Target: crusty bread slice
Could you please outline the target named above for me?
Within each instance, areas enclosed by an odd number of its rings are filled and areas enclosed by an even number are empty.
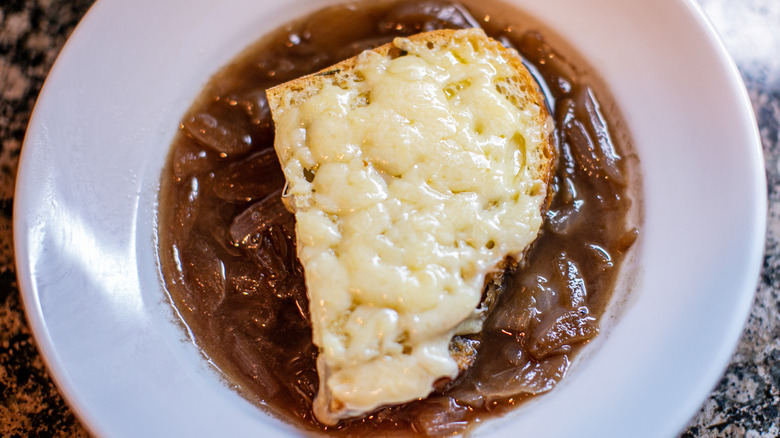
[[[319,347],[318,368],[320,388],[314,403],[315,416],[326,425],[367,413],[379,407],[427,397],[436,381],[455,378],[464,364],[471,362],[448,348],[454,336],[480,332],[486,308],[481,302],[483,288],[511,259],[518,260],[538,234],[546,207],[555,158],[551,120],[541,91],[515,51],[505,48],[478,29],[433,31],[404,38],[266,91],[276,126],[275,147],[287,179],[285,202],[296,215],[297,243],[309,294],[314,343]]]

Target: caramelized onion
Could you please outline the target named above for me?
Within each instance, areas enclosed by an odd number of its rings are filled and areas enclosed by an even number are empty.
[[[195,297],[198,297],[189,304],[194,307],[206,313],[211,313],[221,304],[225,296],[225,288],[226,282],[224,265],[212,247],[199,238],[195,237],[191,241],[189,246],[182,249],[180,255],[183,274],[183,279],[189,287],[196,289]]]
[[[264,234],[269,231],[272,226],[279,226],[290,223],[294,220],[292,215],[285,207],[281,200],[281,191],[278,190],[259,201],[252,204],[245,210],[234,218],[230,227],[230,237],[234,245],[239,246],[249,246],[259,244]]]
[[[542,76],[554,99],[556,100],[568,94],[573,90],[574,79],[577,75],[573,68],[569,63],[547,44],[541,34],[537,32],[526,32],[520,37],[517,47],[522,54],[535,68]]]
[[[561,252],[555,261],[557,269],[557,273],[567,286],[561,293],[561,304],[572,309],[576,309],[586,305],[587,294],[584,280],[575,262],[569,258],[565,252]]]
[[[542,360],[554,354],[571,352],[573,346],[593,339],[598,333],[595,318],[589,316],[581,310],[573,310],[558,314],[548,315],[534,331],[532,335],[533,341],[527,350],[536,360]]]
[[[274,149],[265,149],[215,172],[214,177],[214,190],[219,197],[230,202],[248,202],[261,199],[276,191],[278,187],[284,183],[284,178]]]
[[[563,378],[569,366],[569,361],[567,355],[557,355],[538,362],[529,360],[521,366],[508,368],[491,376],[479,385],[479,393],[489,401],[516,396],[520,394],[540,394],[551,390],[557,382]]]
[[[413,429],[418,433],[428,436],[452,436],[464,432],[469,424],[467,420],[468,407],[459,405],[452,397],[436,396],[427,399],[418,405],[419,412],[412,424]]]
[[[204,150],[192,141],[182,141],[182,145],[173,151],[172,162],[172,171],[175,178],[180,179],[187,178],[208,170],[210,166],[210,161],[208,158],[208,152]]]
[[[231,156],[246,153],[252,146],[252,140],[251,135],[235,123],[219,120],[211,114],[205,113],[197,113],[187,118],[182,122],[181,127],[189,136],[197,141],[202,145],[225,156]]]
[[[394,29],[408,33],[417,33],[446,28],[461,28],[480,27],[479,22],[461,6],[446,1],[434,0],[424,0],[415,2],[401,3],[390,11],[386,19],[380,23],[381,28],[388,29]]]

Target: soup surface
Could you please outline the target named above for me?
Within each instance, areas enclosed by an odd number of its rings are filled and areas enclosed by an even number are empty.
[[[637,173],[635,160],[608,123],[596,93],[579,66],[574,66],[549,46],[538,31],[521,30],[530,26],[497,24],[486,14],[472,15],[466,7],[441,0],[349,4],[325,9],[285,26],[252,46],[214,76],[182,121],[162,176],[159,218],[160,266],[169,295],[199,348],[245,397],[282,419],[304,428],[339,435],[384,434],[446,435],[461,432],[487,418],[501,414],[526,399],[550,390],[566,373],[576,352],[599,333],[600,319],[614,291],[621,264],[637,236],[636,209],[628,195]],[[523,260],[505,273],[482,334],[459,338],[455,344],[474,363],[454,381],[441,382],[433,394],[424,400],[383,408],[367,416],[325,428],[313,418],[311,407],[318,383],[303,273],[295,253],[294,218],[280,202],[285,180],[273,149],[274,129],[265,96],[266,88],[316,71],[400,36],[441,28],[483,27],[489,35],[518,50],[543,88],[555,119],[559,156],[553,196],[542,233]]]

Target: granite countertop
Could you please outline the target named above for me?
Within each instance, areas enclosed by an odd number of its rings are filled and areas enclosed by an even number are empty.
[[[89,435],[61,397],[48,374],[25,318],[17,285],[13,259],[12,218],[14,186],[19,154],[33,105],[45,78],[67,38],[94,0],[5,0],[0,10],[0,170],[0,339],[0,437],[55,436],[80,437]],[[779,0],[699,0],[736,62],[746,84],[757,118],[765,154],[769,204],[767,236],[763,268],[755,300],[741,339],[721,380],[681,436],[686,437],[780,437],[780,160],[780,4]]]

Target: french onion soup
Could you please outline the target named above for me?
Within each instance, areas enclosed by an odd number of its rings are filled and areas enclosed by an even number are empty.
[[[628,196],[637,170],[626,144],[622,144],[587,76],[552,48],[538,31],[500,24],[457,3],[433,0],[350,4],[331,7],[287,25],[256,43],[216,74],[182,120],[162,177],[158,228],[160,267],[172,301],[202,352],[245,397],[280,418],[304,429],[339,435],[382,434],[448,435],[459,433],[534,396],[548,391],[565,376],[575,353],[596,336],[626,254],[638,235],[635,205]]]

